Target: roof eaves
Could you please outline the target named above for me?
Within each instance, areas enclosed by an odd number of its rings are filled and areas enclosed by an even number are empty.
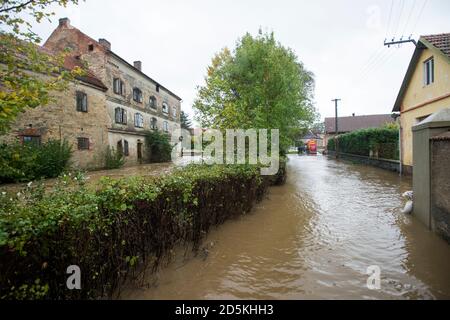
[[[401,109],[401,103],[405,94],[411,78],[415,70],[418,61],[422,52],[422,50],[426,48],[426,46],[419,40],[418,44],[417,44],[412,57],[405,76],[404,78],[398,95],[393,108],[393,112],[399,112]]]
[[[156,85],[158,85],[158,86],[166,91],[178,100],[181,101],[183,100],[177,95],[150,77],[140,70],[134,67],[134,66],[124,59],[117,54],[110,50],[107,52],[127,65],[135,71],[143,76],[152,82]]]

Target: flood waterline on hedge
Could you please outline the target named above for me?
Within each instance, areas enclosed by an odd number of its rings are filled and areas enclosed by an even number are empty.
[[[288,178],[285,186],[270,188],[264,200],[255,206],[251,213],[226,222],[217,228],[213,228],[201,244],[199,254],[185,259],[183,248],[179,248],[176,256],[171,263],[156,274],[150,274],[138,285],[130,285],[122,293],[121,298],[126,299],[362,299],[415,299],[450,298],[450,246],[437,236],[429,232],[415,218],[399,213],[404,204],[400,194],[410,189],[411,181],[407,178],[400,178],[398,174],[373,167],[326,159],[326,157],[311,157],[292,155],[288,164]],[[366,268],[371,265],[379,265],[381,269],[381,290],[369,290],[366,285]]]

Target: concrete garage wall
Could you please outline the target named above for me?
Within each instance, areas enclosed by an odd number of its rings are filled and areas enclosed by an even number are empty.
[[[431,184],[431,208],[433,224],[433,229],[450,243],[450,131],[446,137],[432,139],[431,156],[431,171],[432,175]]]

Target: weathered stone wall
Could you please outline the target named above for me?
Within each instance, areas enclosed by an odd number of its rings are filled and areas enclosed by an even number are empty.
[[[107,130],[110,120],[106,111],[106,101],[104,92],[81,83],[71,83],[66,91],[53,93],[54,101],[47,105],[28,110],[20,115],[12,126],[12,129],[10,133],[2,137],[2,141],[9,142],[20,139],[21,134],[26,130],[32,129],[41,136],[41,141],[44,142],[52,139],[67,140],[72,146],[73,153],[72,162],[73,167],[78,168],[101,168],[104,164],[102,155],[108,142]],[[87,94],[88,104],[88,112],[80,112],[76,110],[76,91],[81,91]],[[78,142],[77,138],[88,138],[90,143],[89,150],[78,150]]]
[[[437,140],[432,141],[431,152],[431,172],[432,176],[431,181],[431,211],[434,228],[437,232],[449,242],[450,242],[450,140]]]

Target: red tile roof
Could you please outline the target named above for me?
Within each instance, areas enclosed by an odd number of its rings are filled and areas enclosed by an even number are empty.
[[[77,79],[88,84],[93,85],[101,89],[106,91],[108,89],[107,88],[100,79],[99,79],[88,69],[83,65],[82,61],[78,59],[75,57],[70,56],[66,56],[65,59],[64,63],[64,67],[68,70],[72,70],[76,67],[79,67],[85,70],[85,74],[82,76],[77,76],[76,79]]]
[[[450,57],[450,33],[445,33],[441,34],[431,35],[422,36],[424,39],[441,51],[448,57]]]
[[[338,117],[338,123],[339,133],[343,133],[350,132],[361,129],[372,128],[376,128],[381,126],[388,122],[392,122],[394,121],[390,114],[381,114],[379,115],[370,115],[358,116],[342,117]],[[325,118],[325,130],[327,134],[332,134],[336,133],[335,126],[335,117],[331,118]]]

